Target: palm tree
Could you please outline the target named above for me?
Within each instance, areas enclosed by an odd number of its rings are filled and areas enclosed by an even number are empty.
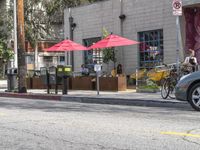
[[[18,21],[17,27],[18,39],[18,92],[22,93],[26,93],[27,92],[26,85],[26,77],[27,71],[25,59],[25,41],[24,24],[24,1],[22,0],[18,0],[17,3],[18,13],[17,11]]]

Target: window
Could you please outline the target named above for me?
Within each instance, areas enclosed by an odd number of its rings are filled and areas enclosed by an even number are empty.
[[[60,56],[60,61],[61,63],[65,62],[65,56]]]
[[[139,58],[140,63],[140,67],[147,68],[152,68],[158,65],[162,64],[163,60],[163,48],[164,50],[163,41],[163,30],[161,29],[157,30],[149,31],[139,32],[138,34],[139,40],[141,43],[139,47],[139,51],[140,59]]]
[[[29,64],[34,64],[34,56],[32,55],[27,55],[26,58],[26,63]]]
[[[102,55],[103,57],[103,53],[102,50],[97,49],[95,50],[84,51],[84,61],[86,65],[87,65],[90,70],[93,69],[94,64],[99,63],[97,64],[102,64],[103,60]],[[93,38],[85,39],[83,41],[84,45],[88,47],[92,45],[92,44],[97,42],[102,39],[99,37],[95,37],[97,38]]]
[[[53,57],[51,56],[44,56],[43,58],[45,63],[52,63],[53,61]]]

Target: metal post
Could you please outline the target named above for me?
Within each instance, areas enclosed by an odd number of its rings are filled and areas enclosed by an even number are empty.
[[[121,55],[122,53],[121,57],[121,61],[124,67],[125,70],[125,58],[124,60],[125,56],[124,51],[124,47],[121,47]],[[123,29],[124,25],[123,27],[124,21],[124,19],[120,19],[120,28],[121,36],[124,36],[124,31]],[[120,0],[120,15],[123,15],[123,0]]]
[[[18,60],[17,55],[17,8],[16,4],[17,6],[16,0],[14,0],[14,66],[13,64],[14,68],[17,68],[18,66],[18,61],[17,58]]]
[[[96,86],[97,90],[97,95],[99,95],[99,71],[96,72],[97,79],[95,80],[97,80],[96,84],[97,88]]]
[[[176,33],[177,31],[176,35],[177,33],[176,37],[177,35],[176,39],[177,37],[176,41],[177,39],[176,48],[176,58],[177,72],[179,75],[179,58],[180,60],[179,55],[180,48],[179,39],[179,32],[180,28],[179,21],[179,16],[176,16],[176,31],[177,29]]]
[[[73,22],[73,18],[71,14],[71,10],[69,7],[69,26],[70,38],[69,36],[70,40],[74,41],[73,40],[73,26],[72,28]],[[74,54],[72,50],[70,53],[70,57],[72,69],[74,72]]]
[[[68,92],[68,79],[65,75],[63,78],[63,95],[67,94],[66,95],[69,93]]]
[[[55,82],[55,94],[58,94],[58,86],[57,73],[57,69],[56,69]]]
[[[47,81],[47,94],[50,94],[50,87],[49,74],[47,70],[46,69],[46,73],[47,79],[46,77]]]
[[[136,93],[138,89],[138,68],[136,68]]]

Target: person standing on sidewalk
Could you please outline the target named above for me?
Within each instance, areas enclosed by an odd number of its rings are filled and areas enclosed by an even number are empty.
[[[193,72],[197,70],[196,68],[198,64],[197,61],[196,57],[193,55],[195,54],[194,50],[190,49],[189,50],[190,53],[188,57],[186,57],[184,62],[183,65],[187,65],[188,67],[192,68],[192,70]]]

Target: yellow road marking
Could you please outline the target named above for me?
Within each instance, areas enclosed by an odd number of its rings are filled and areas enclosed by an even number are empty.
[[[5,116],[5,114],[4,113],[0,113],[0,116]]]
[[[173,135],[182,136],[191,137],[200,138],[200,135],[196,134],[180,133],[181,132],[161,132],[161,134],[166,135]]]

